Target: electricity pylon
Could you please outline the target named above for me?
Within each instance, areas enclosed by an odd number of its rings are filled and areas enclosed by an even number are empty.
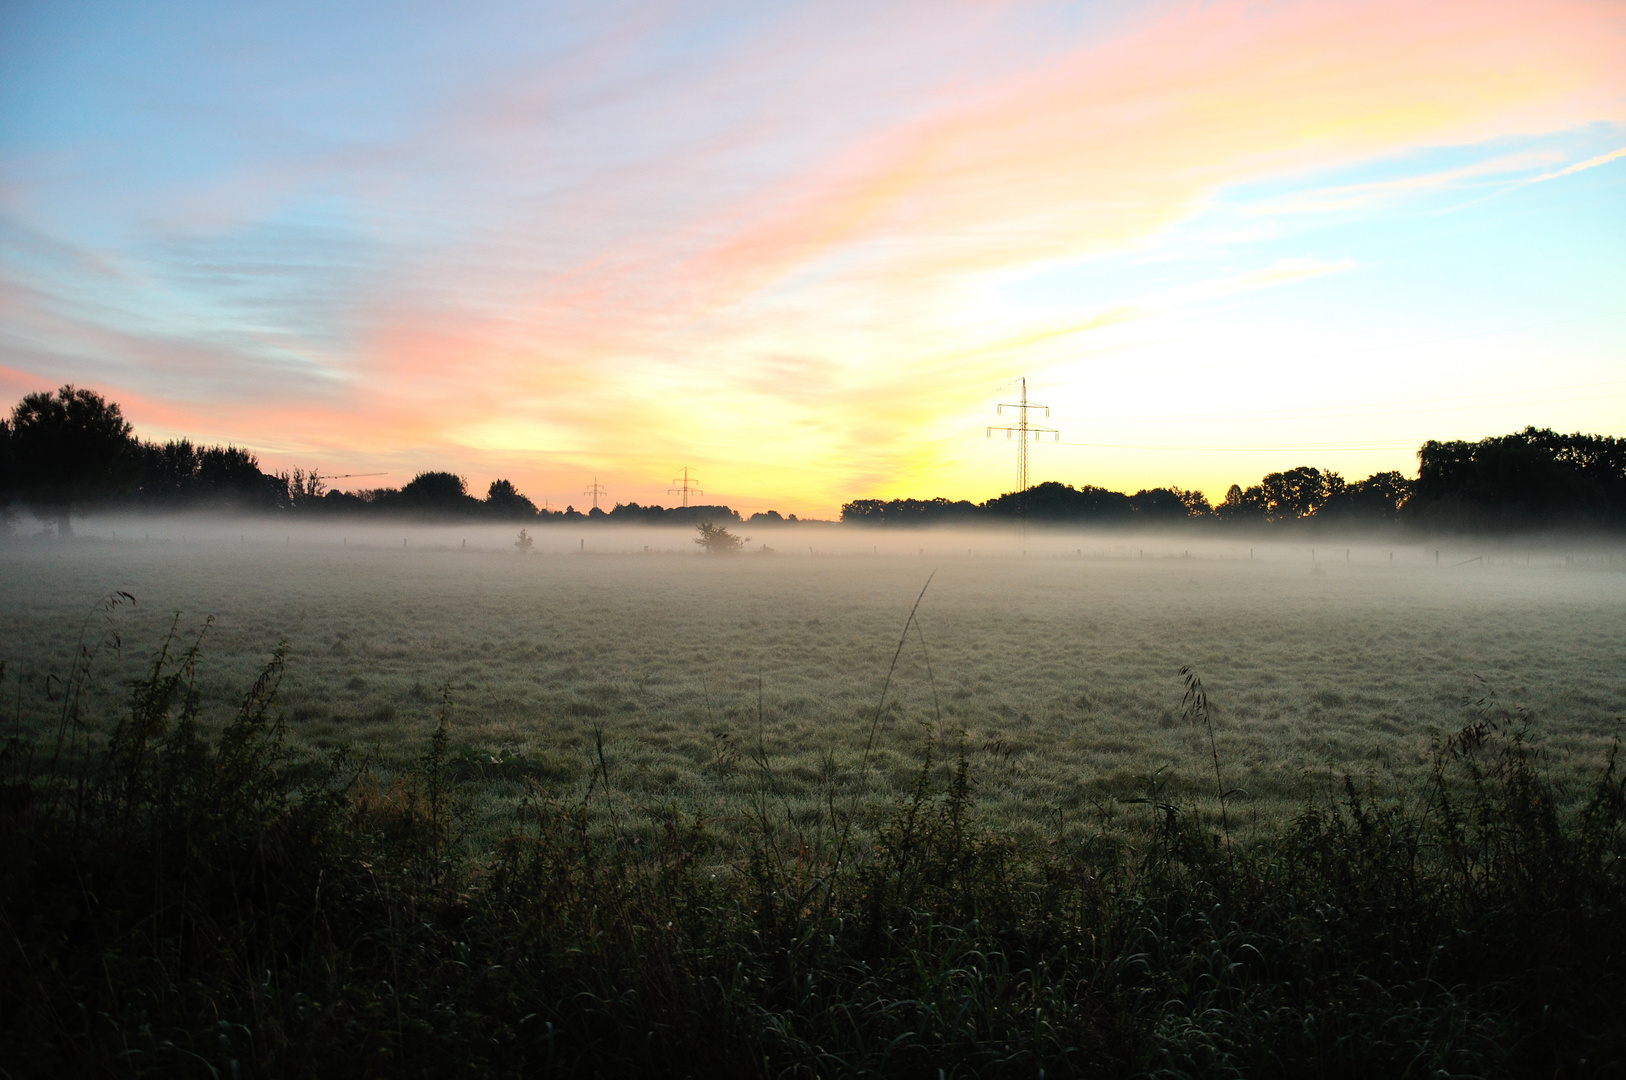
[[[693,485],[698,481],[691,477],[689,467],[683,467],[681,478],[673,478],[672,483],[677,486],[668,489],[668,494],[681,493],[682,507],[688,507],[688,498],[691,493],[704,495],[704,491]]]
[[[1009,441],[1016,434],[1018,443],[1018,492],[1024,492],[1029,488],[1028,445],[1028,433],[1033,433],[1035,443],[1046,433],[1054,435],[1054,441],[1059,442],[1059,430],[1030,423],[1028,419],[1028,411],[1042,408],[1047,419],[1050,415],[1049,407],[1028,401],[1025,376],[1021,380],[1021,396],[1017,403],[1000,403],[996,408],[996,415],[1002,415],[1003,408],[1010,407],[1018,411],[1018,422],[1012,425],[988,427],[986,437],[991,437],[992,430],[1001,430],[1005,432]]]
[[[597,510],[599,497],[607,494],[607,490],[603,488],[598,482],[595,476],[591,487],[582,494],[592,497],[592,508]]]

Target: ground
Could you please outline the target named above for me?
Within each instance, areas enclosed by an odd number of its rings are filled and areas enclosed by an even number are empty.
[[[523,777],[561,789],[584,783],[601,732],[609,781],[628,797],[727,815],[763,755],[788,806],[812,819],[830,790],[855,775],[875,727],[864,792],[887,799],[911,782],[927,742],[946,760],[963,741],[989,819],[1026,831],[1126,812],[1152,787],[1212,809],[1215,784],[1206,733],[1182,720],[1180,667],[1190,664],[1209,691],[1224,783],[1239,821],[1280,819],[1344,773],[1390,791],[1417,791],[1436,735],[1459,728],[1479,709],[1529,713],[1558,783],[1575,786],[1600,767],[1626,707],[1626,558],[1607,546],[1451,544],[1436,560],[1435,545],[1200,535],[964,534],[785,528],[734,557],[703,556],[682,532],[541,531],[533,553],[516,552],[507,527],[309,528],[132,520],[86,522],[71,545],[24,537],[0,546],[0,656],[18,724],[48,727],[62,713],[62,684],[82,635],[94,658],[82,716],[94,727],[114,716],[129,678],[150,661],[172,623],[189,644],[209,617],[199,665],[199,689],[222,715],[281,641],[288,643],[282,697],[295,750],[316,755],[346,743],[390,770],[423,750],[444,694],[452,703],[452,743],[466,773],[491,778],[492,806],[518,794]],[[877,722],[877,705],[911,607],[927,586]],[[117,589],[136,597],[104,618],[96,603]],[[101,646],[110,630],[122,640],[117,655]]]

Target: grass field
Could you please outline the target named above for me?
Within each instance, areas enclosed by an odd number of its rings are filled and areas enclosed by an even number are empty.
[[[688,534],[547,535],[521,556],[505,531],[260,535],[191,521],[170,535],[126,524],[69,546],[28,539],[0,548],[0,643],[12,730],[0,741],[0,1059],[4,1075],[263,1076],[1187,1077],[1620,1075],[1626,995],[1626,789],[1612,743],[1622,709],[1626,622],[1618,551],[1411,548],[1269,545],[1197,537],[881,534],[815,528],[774,534],[775,555],[680,555]],[[1189,708],[1182,664],[1199,672],[1213,708]],[[178,622],[165,663],[152,656]]]
[[[1013,829],[1049,829],[1105,812],[1159,784],[1165,794],[1211,804],[1214,784],[1206,735],[1181,722],[1181,665],[1200,673],[1214,706],[1217,747],[1241,820],[1279,818],[1342,773],[1368,776],[1383,790],[1417,789],[1437,735],[1460,729],[1473,707],[1530,712],[1554,782],[1581,785],[1601,763],[1626,702],[1626,562],[1607,550],[1537,546],[1427,548],[1315,538],[1288,543],[1194,536],[907,533],[805,527],[760,535],[736,558],[696,555],[688,531],[544,531],[529,556],[513,551],[511,528],[461,526],[268,532],[264,523],[133,521],[88,522],[74,545],[22,540],[0,548],[0,655],[18,716],[47,716],[82,634],[92,646],[116,629],[122,653],[97,650],[83,718],[93,726],[112,717],[174,620],[189,641],[210,617],[198,679],[206,703],[224,717],[280,640],[289,644],[282,698],[295,751],[318,753],[346,744],[388,767],[422,751],[445,687],[454,706],[453,751],[501,803],[525,776],[565,787],[586,777],[601,732],[610,783],[634,800],[663,800],[726,815],[743,763],[764,750],[786,799],[813,816],[833,777],[850,777],[862,755],[906,615],[933,574],[892,678],[864,790],[885,797],[907,788],[927,738],[947,754],[963,732],[984,810]],[[107,617],[87,614],[114,589],[136,597]]]

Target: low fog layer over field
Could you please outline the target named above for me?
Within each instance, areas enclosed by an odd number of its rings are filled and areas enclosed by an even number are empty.
[[[524,552],[513,529],[490,525],[276,527],[261,521],[88,519],[74,544],[21,540],[0,547],[0,645],[8,702],[23,717],[52,716],[82,631],[95,656],[84,720],[105,725],[174,622],[189,643],[208,618],[198,683],[223,717],[282,639],[289,645],[282,701],[294,747],[316,754],[346,744],[388,766],[422,750],[445,689],[454,705],[453,752],[499,801],[527,778],[555,786],[585,783],[599,730],[611,785],[626,796],[724,812],[763,751],[786,798],[813,811],[826,790],[857,770],[910,606],[932,578],[890,684],[864,789],[886,799],[908,785],[927,743],[949,761],[962,734],[984,808],[1014,826],[1040,829],[1112,812],[1151,790],[1209,805],[1214,787],[1206,734],[1182,722],[1180,667],[1191,664],[1209,691],[1226,785],[1242,789],[1232,808],[1265,819],[1293,811],[1316,785],[1350,772],[1388,790],[1418,786],[1436,734],[1457,730],[1479,709],[1531,713],[1555,778],[1576,784],[1600,766],[1626,705],[1626,563],[1619,549],[1565,543],[1411,546],[1320,536],[1287,543],[1227,536],[866,530],[831,526],[765,530],[735,556],[703,556],[687,530],[541,529]],[[95,606],[116,589],[136,597],[104,618]],[[117,656],[98,645],[111,629],[123,640]]]

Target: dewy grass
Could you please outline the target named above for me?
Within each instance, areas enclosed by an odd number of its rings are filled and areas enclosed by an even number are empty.
[[[703,558],[633,554],[593,556],[513,553],[505,530],[499,550],[431,548],[428,536],[374,547],[256,542],[161,544],[154,540],[71,545],[0,545],[0,649],[31,734],[48,755],[86,606],[115,585],[141,598],[98,623],[137,643],[161,638],[175,610],[218,615],[196,682],[209,723],[219,723],[255,675],[268,642],[288,640],[283,700],[291,755],[318,761],[345,744],[365,753],[382,776],[408,769],[427,747],[444,681],[459,703],[448,750],[459,775],[480,780],[475,816],[503,820],[531,776],[548,783],[586,779],[595,726],[617,770],[617,789],[640,801],[671,799],[718,819],[736,815],[743,785],[711,768],[717,731],[745,750],[762,738],[783,796],[805,814],[823,803],[825,754],[835,754],[842,801],[857,784],[862,807],[885,805],[912,784],[917,723],[943,715],[945,740],[965,729],[984,821],[1038,839],[1053,819],[1083,830],[1101,806],[1138,794],[1159,767],[1171,793],[1219,813],[1203,728],[1185,723],[1169,674],[1190,663],[1211,695],[1225,787],[1244,790],[1227,804],[1233,830],[1285,827],[1313,781],[1373,769],[1382,787],[1413,790],[1428,782],[1432,735],[1459,727],[1476,672],[1542,718],[1549,776],[1571,808],[1606,755],[1613,717],[1626,715],[1626,573],[1506,561],[1450,573],[1403,551],[1392,568],[1383,550],[1308,575],[1306,552],[1191,547],[1191,557],[1091,557],[1088,538],[1003,559],[948,549],[948,538],[889,534],[907,553],[874,556],[866,533],[861,554]],[[904,617],[931,566],[938,571],[920,611],[938,693],[912,640],[898,661],[866,775],[855,771]],[[103,737],[144,657],[99,655],[79,713]]]
[[[923,727],[908,781],[890,807],[850,806],[841,759],[827,757],[817,804],[790,800],[762,743],[743,769],[716,755],[747,809],[732,820],[623,788],[614,746],[596,738],[575,780],[520,773],[526,794],[491,844],[463,812],[485,782],[458,753],[448,699],[416,764],[385,777],[340,752],[318,769],[291,759],[277,695],[285,658],[275,654],[222,727],[206,723],[197,680],[199,645],[170,634],[104,741],[75,725],[53,769],[21,725],[5,746],[0,806],[0,1068],[5,1075],[322,1076],[1201,1076],[1614,1075],[1626,1059],[1625,793],[1613,752],[1574,810],[1554,797],[1529,722],[1485,709],[1432,751],[1428,782],[1409,799],[1382,798],[1353,777],[1306,803],[1285,827],[1226,844],[1196,805],[1153,797],[1145,824],[1021,835],[986,821],[974,792],[1001,780],[977,774],[965,740]],[[835,847],[850,830],[849,854],[839,874]]]

